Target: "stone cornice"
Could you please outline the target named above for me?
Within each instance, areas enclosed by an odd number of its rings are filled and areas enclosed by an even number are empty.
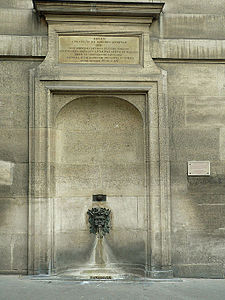
[[[140,17],[150,18],[157,19],[162,11],[164,4],[163,2],[140,2],[122,1],[124,2],[116,1],[94,1],[90,0],[86,1],[80,1],[50,0],[33,0],[34,6],[37,12],[43,15],[47,15],[51,14],[56,15],[80,15],[103,16]]]

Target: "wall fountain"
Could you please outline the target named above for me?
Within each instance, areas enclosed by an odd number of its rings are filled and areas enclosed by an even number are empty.
[[[97,269],[94,275],[99,274],[100,265],[105,265],[104,272],[108,268],[112,273],[118,265],[126,274],[139,274],[143,276],[158,277],[171,276],[170,216],[169,143],[167,108],[166,72],[157,67],[151,57],[150,48],[150,24],[160,16],[164,3],[128,2],[122,5],[118,2],[84,1],[70,1],[65,5],[64,1],[33,0],[37,13],[45,17],[49,27],[49,41],[48,54],[43,62],[34,70],[30,71],[29,124],[29,201],[28,274],[60,273],[70,271],[73,276],[90,278],[90,270]],[[89,233],[87,211],[93,207],[106,207],[103,202],[93,204],[90,195],[104,193],[108,195],[107,206],[111,211],[110,217],[112,228],[102,238]],[[102,46],[95,49],[106,49],[104,57],[93,64],[88,60],[96,54],[90,49],[89,44]],[[122,56],[107,54],[113,52],[117,43],[121,45]],[[75,59],[74,55],[82,42],[84,50]],[[99,264],[97,249],[102,249],[100,262],[104,257],[104,263]],[[70,56],[65,55],[66,61],[62,58],[67,51]],[[124,272],[117,271],[118,277]],[[98,7],[93,12],[93,5]]]
[[[116,260],[112,252],[109,247],[105,238],[105,235],[109,233],[111,228],[110,219],[111,214],[111,210],[100,206],[96,206],[91,209],[88,209],[87,214],[88,216],[89,228],[90,233],[95,235],[95,239],[91,253],[90,258],[86,265],[79,270],[69,270],[62,274],[65,277],[72,277],[76,279],[104,280],[122,279],[127,278],[127,275],[121,268],[117,267],[115,263],[111,262]],[[105,195],[93,195],[93,201],[105,201]]]
[[[66,95],[67,103],[57,116],[56,163],[56,187],[57,199],[55,203],[55,248],[54,265],[56,274],[69,273],[78,278],[90,278],[90,276],[105,276],[106,273],[113,278],[132,276],[145,276],[146,256],[147,217],[144,178],[144,169],[143,120],[139,111],[126,101],[119,98],[102,96],[80,97],[76,98]],[[56,102],[62,100],[62,95],[54,96]],[[144,103],[144,98],[135,96],[139,102]]]
[[[111,275],[107,275],[99,274],[99,272],[102,273],[106,273],[102,271],[106,271],[106,266],[108,262],[108,256],[106,250],[105,239],[103,239],[106,234],[109,233],[110,227],[110,217],[111,211],[108,209],[100,207],[95,207],[90,210],[90,208],[87,213],[89,217],[90,229],[90,233],[95,234],[96,238],[94,247],[93,252],[94,267],[94,271],[95,275],[94,274],[89,277],[92,279],[112,279]]]

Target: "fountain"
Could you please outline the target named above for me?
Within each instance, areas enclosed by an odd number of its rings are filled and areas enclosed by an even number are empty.
[[[109,222],[110,224],[110,215],[111,211],[108,209],[100,207],[95,207],[90,210],[89,209],[87,213],[89,217],[90,229],[90,233],[95,234],[96,236],[95,242],[91,258],[93,264],[93,275],[90,276],[91,279],[112,279],[111,275],[105,273],[109,273],[107,266],[109,260],[109,256],[108,251],[106,251],[107,247],[104,237],[109,232],[110,228]]]
[[[104,236],[110,232],[110,220],[111,210],[98,206],[87,210],[89,226],[90,233],[95,235],[95,239],[91,253],[90,258],[86,265],[79,270],[68,270],[61,275],[64,277],[72,277],[76,279],[95,280],[109,280],[122,279],[127,278],[127,274],[120,268],[116,266],[115,261],[113,254],[109,247]]]

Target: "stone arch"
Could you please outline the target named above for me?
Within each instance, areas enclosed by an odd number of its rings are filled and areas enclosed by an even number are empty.
[[[92,207],[92,194],[107,194],[107,202],[100,204],[112,210],[112,233],[108,235],[107,240],[115,255],[115,261],[111,261],[112,264],[129,265],[131,269],[140,268],[144,271],[145,261],[145,235],[147,230],[146,217],[144,141],[144,126],[141,114],[132,104],[116,97],[90,96],[79,98],[68,103],[60,110],[56,120],[56,153],[55,176],[56,191],[55,210],[56,214],[55,221],[56,271],[81,268],[91,248],[92,238],[90,234],[86,216],[87,210]],[[79,249],[72,247],[70,241],[79,242]],[[128,247],[136,250],[129,253]],[[82,246],[82,240],[86,240],[86,244]]]
[[[94,98],[100,98],[98,99],[104,98],[105,100],[110,99],[116,99],[127,102],[135,108],[140,114],[142,118],[143,119],[144,119],[144,115],[142,110],[141,110],[139,105],[130,99],[124,99],[127,97],[122,98],[122,97],[115,95],[111,95],[104,94],[100,95],[95,95]],[[76,95],[72,100],[70,99],[69,99],[60,107],[58,109],[55,113],[54,119],[55,123],[59,115],[65,110],[67,106],[71,104],[73,101],[80,100],[88,98],[93,98],[93,96],[91,95],[86,95],[80,96],[82,95]],[[143,121],[144,123],[144,120]]]

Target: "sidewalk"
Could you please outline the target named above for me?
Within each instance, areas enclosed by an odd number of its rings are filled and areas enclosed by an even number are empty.
[[[34,280],[32,277],[6,276],[1,275],[0,278],[0,300],[51,300],[49,299],[59,300],[63,299],[70,300],[84,299],[99,300],[133,300],[135,299],[140,300],[144,299],[159,300],[189,300],[193,299],[210,300],[221,300],[225,299],[225,280],[209,279],[190,279],[163,281],[158,282],[154,281],[143,281],[125,282],[119,281],[115,282],[91,281],[85,281],[81,282],[77,281],[68,281],[44,279],[45,280]]]

